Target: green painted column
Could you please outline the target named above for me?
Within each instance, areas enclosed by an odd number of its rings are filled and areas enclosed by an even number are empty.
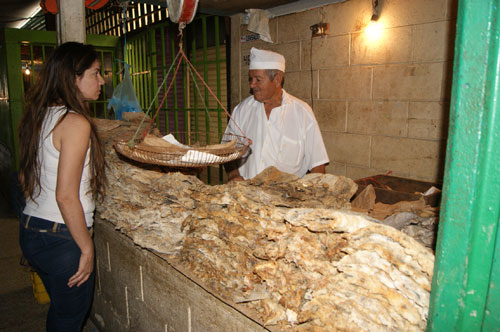
[[[460,0],[458,13],[450,119],[450,129],[447,150],[445,176],[433,282],[427,331],[500,331],[500,277],[499,264],[500,246],[498,229],[500,204],[500,131],[499,78],[500,74],[499,43],[500,34],[499,1]]]

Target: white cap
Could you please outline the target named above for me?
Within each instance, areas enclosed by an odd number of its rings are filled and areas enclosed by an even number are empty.
[[[285,58],[280,54],[272,51],[262,50],[252,47],[250,54],[250,63],[249,70],[260,69],[276,69],[285,72]]]

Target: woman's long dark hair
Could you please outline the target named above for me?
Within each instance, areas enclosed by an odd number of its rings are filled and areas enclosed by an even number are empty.
[[[21,120],[19,128],[19,175],[23,191],[26,197],[33,199],[38,196],[40,189],[40,162],[38,155],[41,139],[41,133],[44,120],[48,113],[48,106],[62,105],[66,107],[66,111],[61,120],[71,111],[83,115],[89,122],[91,126],[90,162],[91,180],[91,189],[95,198],[101,195],[105,184],[105,170],[106,166],[103,147],[100,142],[95,125],[91,117],[89,106],[76,84],[76,77],[81,76],[98,59],[98,55],[92,46],[74,42],[68,42],[58,46],[46,62],[35,84],[27,95],[25,111]]]

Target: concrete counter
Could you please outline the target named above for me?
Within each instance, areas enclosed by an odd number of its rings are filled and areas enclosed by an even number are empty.
[[[135,245],[132,240],[118,230],[109,222],[96,219],[94,236],[97,262],[96,285],[94,301],[91,314],[91,318],[102,331],[163,331],[167,332],[194,331],[232,331],[239,332],[268,331],[270,330],[257,323],[242,312],[222,301],[174,267],[166,258]]]

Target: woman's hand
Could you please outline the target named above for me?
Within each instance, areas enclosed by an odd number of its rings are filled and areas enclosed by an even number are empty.
[[[79,262],[79,267],[77,272],[69,279],[68,283],[68,287],[72,287],[76,285],[78,287],[87,281],[93,271],[94,267],[94,252],[93,247],[89,250],[86,250],[86,252],[82,252]]]

